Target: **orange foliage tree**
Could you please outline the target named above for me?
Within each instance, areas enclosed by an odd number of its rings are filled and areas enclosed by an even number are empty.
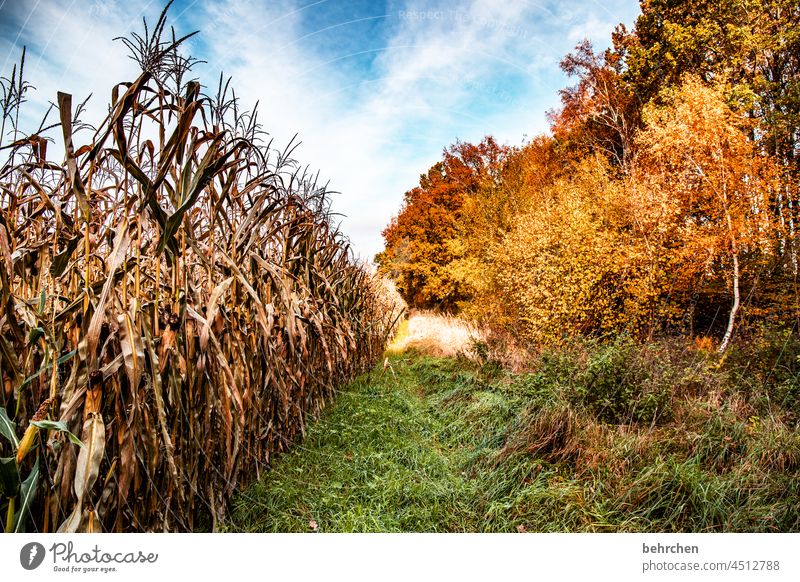
[[[658,209],[659,218],[646,228],[668,233],[664,243],[673,247],[672,266],[684,281],[722,279],[730,291],[731,301],[727,325],[719,349],[723,353],[729,345],[741,304],[743,271],[749,270],[751,275],[771,262],[775,236],[780,231],[774,212],[776,195],[780,188],[777,169],[774,162],[760,153],[755,143],[747,138],[753,124],[743,115],[732,110],[725,102],[722,87],[708,87],[695,77],[689,77],[669,98],[670,105],[646,110],[646,127],[639,137],[642,153],[639,159],[644,190],[643,198],[651,208]],[[642,217],[650,214],[647,209],[642,209]]]
[[[487,137],[477,145],[459,142],[444,151],[443,158],[422,175],[418,186],[405,193],[402,209],[383,232],[386,249],[376,257],[382,271],[390,275],[396,282],[398,290],[410,306],[420,308],[437,308],[447,311],[455,309],[458,302],[469,297],[469,291],[448,267],[455,257],[453,249],[458,233],[457,227],[465,201],[476,194],[499,173],[507,148],[498,145],[493,138]]]
[[[550,114],[551,132],[519,148],[501,149],[489,138],[478,145],[454,145],[407,196],[402,211],[385,231],[386,251],[377,257],[412,306],[455,309],[525,345],[557,343],[575,335],[628,333],[648,338],[657,333],[697,333],[718,337],[718,351],[725,352],[742,320],[755,321],[764,315],[777,322],[800,323],[798,303],[798,253],[800,238],[800,131],[800,37],[796,33],[800,12],[791,0],[759,0],[688,3],[669,0],[646,0],[632,32],[620,25],[612,35],[612,48],[597,53],[585,40],[560,65],[577,83],[561,92],[562,108]]]
[[[629,38],[621,25],[613,34],[614,47],[597,54],[588,40],[581,43],[561,61],[561,69],[570,76],[579,78],[576,85],[560,90],[562,109],[549,113],[553,134],[559,142],[567,145],[577,156],[595,152],[604,154],[611,163],[626,168],[632,156],[634,136],[639,120],[639,104],[629,84],[624,81],[624,58]]]

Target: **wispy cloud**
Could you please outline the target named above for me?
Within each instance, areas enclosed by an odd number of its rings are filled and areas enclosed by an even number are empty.
[[[260,119],[277,144],[286,144],[297,132],[303,143],[296,156],[319,171],[340,194],[335,198],[334,209],[345,215],[342,226],[359,254],[369,258],[382,247],[380,231],[400,207],[403,192],[413,186],[418,178],[455,139],[478,140],[490,133],[503,142],[519,144],[523,136],[546,131],[545,111],[558,103],[557,90],[567,82],[557,68],[560,58],[585,36],[604,47],[616,22],[630,23],[639,9],[635,0],[579,3],[466,1],[455,5],[420,0],[354,3],[331,0],[285,0],[276,2],[179,0],[170,12],[178,31],[202,30],[191,44],[192,53],[208,62],[196,71],[204,83],[214,84],[221,69],[230,75],[244,106],[260,102]],[[110,39],[140,28],[142,14],[153,22],[162,8],[160,2],[76,1],[67,8],[54,1],[42,0],[32,6],[0,7],[3,32],[0,54],[7,72],[23,43],[29,46],[28,77],[38,87],[32,109],[41,108],[61,89],[80,97],[95,92],[91,114],[94,120],[104,113],[112,82],[131,79],[137,71],[120,44]]]

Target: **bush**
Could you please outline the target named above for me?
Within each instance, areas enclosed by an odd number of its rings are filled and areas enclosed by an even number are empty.
[[[611,423],[644,422],[652,423],[669,416],[670,393],[666,375],[652,358],[647,347],[639,347],[629,338],[622,338],[614,342],[603,346],[590,356],[585,370],[581,375],[573,393],[576,398],[589,406],[601,420]]]
[[[794,330],[783,328],[762,328],[754,331],[742,341],[734,344],[728,357],[727,366],[730,370],[733,384],[747,395],[760,414],[765,415],[779,413],[786,416],[787,421],[796,425],[800,419],[800,338]]]

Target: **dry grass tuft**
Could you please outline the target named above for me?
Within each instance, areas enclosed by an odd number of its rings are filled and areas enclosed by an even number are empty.
[[[389,347],[390,352],[401,352],[409,349],[413,349],[434,356],[454,356],[463,355],[471,358],[475,357],[474,347],[475,341],[481,338],[480,332],[460,319],[452,316],[435,314],[430,312],[415,312],[409,318],[401,333],[397,335]]]
[[[577,420],[574,411],[567,406],[550,409],[539,409],[530,417],[522,429],[515,433],[511,439],[501,451],[498,460],[502,460],[510,454],[523,451],[527,454],[539,457],[551,463],[566,462],[572,462],[580,455],[581,447],[578,437]]]

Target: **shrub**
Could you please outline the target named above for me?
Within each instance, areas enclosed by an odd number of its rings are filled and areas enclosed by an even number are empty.
[[[668,369],[663,369],[648,347],[639,347],[631,338],[623,337],[613,342],[599,345],[591,352],[585,365],[574,379],[571,392],[572,401],[585,405],[594,412],[600,420],[611,423],[622,423],[639,422],[654,423],[670,416],[670,390]]]
[[[731,370],[732,382],[747,395],[756,407],[759,413],[766,415],[778,413],[786,416],[789,422],[796,423],[800,420],[800,338],[794,330],[780,327],[754,329],[744,341],[734,345],[727,359],[727,367]]]

